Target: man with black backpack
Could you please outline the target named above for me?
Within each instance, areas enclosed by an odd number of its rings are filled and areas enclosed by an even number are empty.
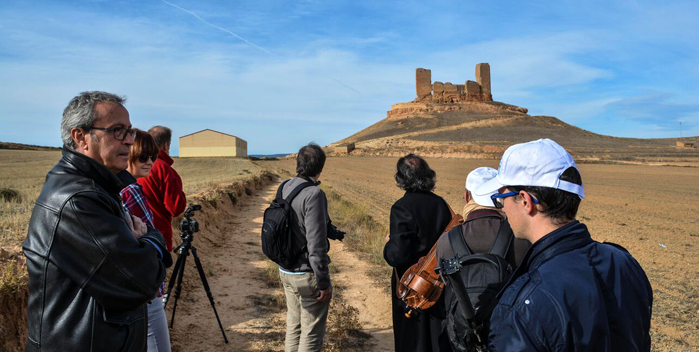
[[[471,351],[479,339],[481,346],[485,345],[488,333],[488,324],[491,312],[497,302],[496,295],[512,274],[517,265],[523,257],[530,245],[527,241],[515,239],[502,211],[494,207],[489,195],[478,196],[473,194],[473,190],[497,176],[497,170],[489,167],[479,167],[470,172],[466,179],[464,198],[466,202],[464,209],[464,223],[441,236],[437,244],[437,262],[442,264],[441,277],[446,284],[444,289],[445,303],[447,309],[446,330],[454,351],[459,352]],[[475,316],[471,317],[463,312],[464,305],[472,305],[475,310]]]
[[[528,240],[532,245],[506,286],[498,295],[500,301],[492,312],[488,351],[650,351],[651,345],[649,333],[653,298],[652,289],[645,273],[637,261],[622,246],[594,241],[586,226],[575,219],[578,208],[585,195],[581,176],[571,155],[562,147],[550,139],[540,140],[514,145],[506,150],[501,160],[497,176],[474,191],[477,196],[499,192],[491,197],[494,206],[503,210],[516,237]]]
[[[297,157],[297,176],[283,182],[272,205],[265,212],[262,233],[263,252],[271,259],[279,264],[280,278],[284,288],[287,304],[287,327],[285,345],[285,352],[321,351],[329,306],[333,291],[329,275],[328,236],[329,221],[326,196],[318,186],[318,179],[323,169],[326,158],[324,151],[317,144],[311,143],[299,149]]]

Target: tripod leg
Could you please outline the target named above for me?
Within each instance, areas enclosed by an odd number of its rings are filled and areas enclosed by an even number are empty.
[[[196,248],[193,245],[191,248],[192,252],[200,277],[209,300],[214,312],[224,339],[224,340],[227,345],[228,340],[221,322],[219,316],[215,307],[214,299],[207,281],[202,265],[198,256]],[[174,317],[174,311],[173,314]]]
[[[163,303],[164,307],[166,306],[172,290],[175,284],[177,278],[179,274],[180,269],[183,269],[184,267],[182,263],[185,257],[181,255],[178,255],[178,258],[173,269],[170,279],[168,283],[168,287],[166,292],[163,296]]]
[[[182,259],[182,261],[178,277],[177,278],[177,282],[175,288],[175,296],[174,294],[175,299],[172,314],[170,326],[171,330],[174,326],[174,322],[177,306],[178,300],[180,296],[181,292],[181,286],[185,270],[186,257],[189,255],[189,250],[186,246],[180,255]]]

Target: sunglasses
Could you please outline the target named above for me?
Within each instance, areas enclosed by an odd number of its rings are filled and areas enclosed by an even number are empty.
[[[512,191],[514,192],[510,192],[499,194],[497,194],[491,195],[491,199],[493,202],[494,206],[498,209],[502,209],[504,206],[504,199],[510,197],[518,195],[521,191]],[[531,195],[532,194],[527,193],[531,198],[533,202],[533,203],[538,204],[539,202],[536,198]]]
[[[149,159],[153,162],[155,162],[156,161],[158,156],[156,155],[150,156],[143,154],[139,156],[137,160],[141,163],[146,163],[148,160]]]

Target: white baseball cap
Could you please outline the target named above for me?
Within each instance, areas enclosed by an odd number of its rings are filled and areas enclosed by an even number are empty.
[[[477,195],[489,195],[503,187],[510,186],[533,186],[553,188],[569,192],[578,195],[582,200],[584,197],[584,186],[561,180],[560,177],[564,171],[571,167],[578,168],[571,156],[565,149],[555,142],[549,139],[540,139],[535,141],[510,146],[504,153],[499,165],[497,176],[471,192]]]
[[[482,206],[493,207],[493,203],[490,197],[493,194],[498,194],[497,190],[488,194],[480,195],[475,195],[474,190],[497,176],[499,172],[495,169],[490,167],[480,167],[471,171],[466,178],[465,187],[468,191],[470,191],[475,202]]]

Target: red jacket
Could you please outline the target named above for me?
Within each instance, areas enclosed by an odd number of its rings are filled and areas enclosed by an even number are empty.
[[[154,225],[163,235],[169,251],[172,251],[172,218],[183,213],[186,207],[186,198],[183,191],[181,178],[178,174],[171,166],[174,161],[167,153],[161,150],[158,157],[153,166],[148,177],[139,178],[137,182],[141,185],[153,215]]]

